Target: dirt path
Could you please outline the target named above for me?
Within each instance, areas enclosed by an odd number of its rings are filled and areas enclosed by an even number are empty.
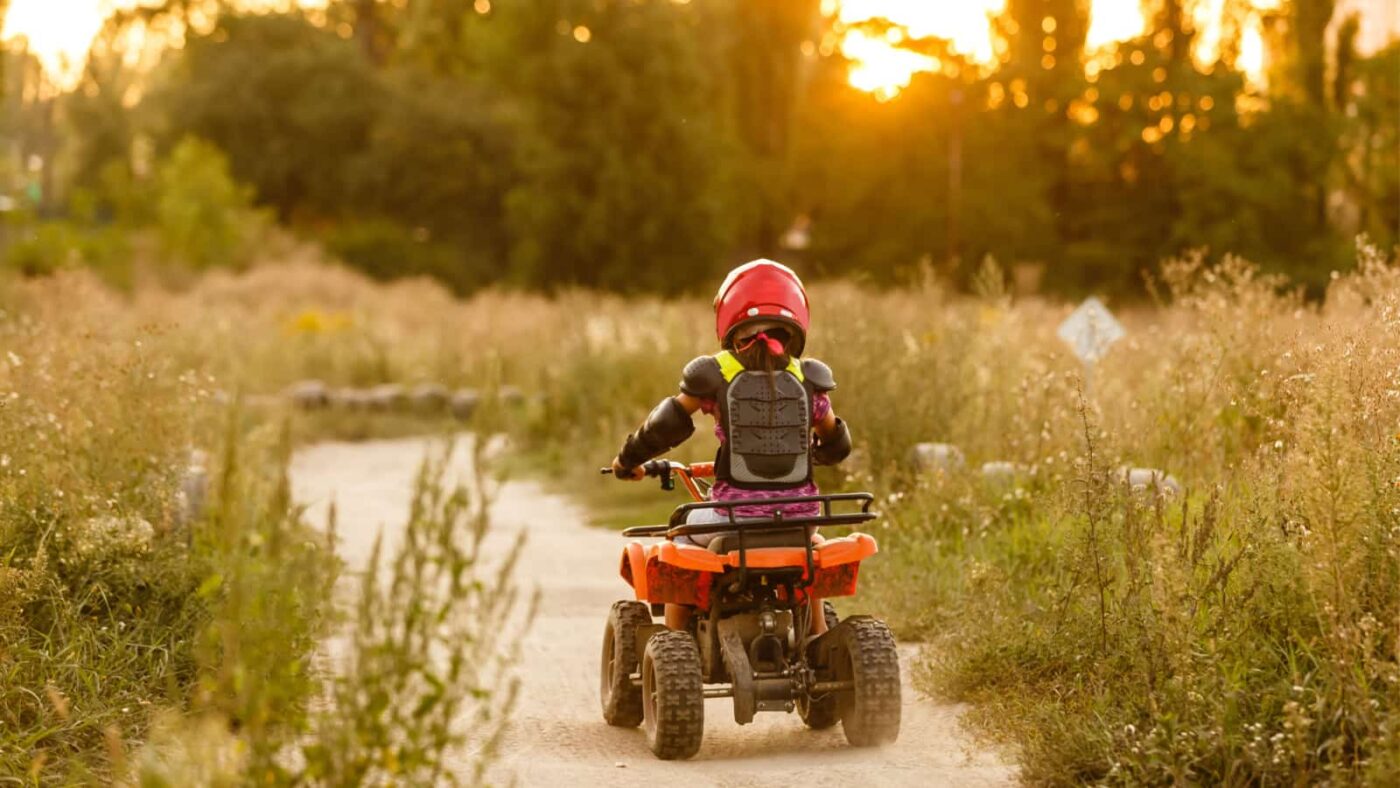
[[[974,751],[957,728],[958,708],[919,697],[909,684],[906,671],[915,650],[901,649],[906,672],[903,724],[899,742],[881,749],[850,749],[838,728],[822,732],[807,731],[796,715],[761,714],[748,727],[734,724],[730,700],[707,701],[705,742],[698,756],[690,762],[661,762],[650,755],[640,729],[615,729],[603,723],[598,709],[597,664],[602,627],[610,604],[630,592],[615,571],[624,541],[616,534],[584,526],[580,511],[531,481],[505,485],[494,509],[495,538],[505,540],[524,530],[529,534],[518,582],[541,589],[541,612],[524,646],[522,698],[505,745],[503,762],[492,773],[493,782],[574,788],[578,786],[737,786],[785,784],[809,786],[879,786],[1004,785],[1015,781],[1015,770],[990,753]],[[342,555],[352,567],[363,566],[379,527],[386,527],[386,549],[407,512],[413,476],[429,442],[415,439],[350,444],[326,443],[297,452],[291,476],[297,500],[310,506],[313,522],[320,521],[330,500],[336,501]],[[468,459],[460,450],[455,463],[465,478]]]

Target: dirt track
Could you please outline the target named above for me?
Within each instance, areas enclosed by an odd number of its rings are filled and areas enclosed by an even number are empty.
[[[864,786],[1006,785],[1015,781],[1015,770],[990,753],[974,750],[957,728],[958,708],[918,697],[906,678],[902,733],[896,745],[863,751],[848,747],[838,727],[821,733],[807,730],[796,715],[760,714],[753,725],[736,726],[728,699],[707,701],[705,743],[698,756],[690,762],[660,762],[650,755],[640,729],[615,729],[603,723],[598,708],[597,665],[601,632],[610,604],[630,592],[615,571],[624,541],[615,534],[585,526],[579,510],[530,481],[505,486],[494,510],[497,539],[528,531],[528,540],[518,582],[541,589],[541,610],[524,648],[522,700],[505,745],[504,761],[492,772],[492,782],[529,785],[745,786],[749,785]],[[351,444],[327,443],[304,449],[294,458],[292,476],[296,499],[311,506],[312,522],[323,521],[324,506],[336,502],[342,555],[352,567],[363,566],[379,527],[386,527],[386,550],[407,511],[412,480],[429,442],[412,439]],[[456,462],[466,475],[466,453],[460,450]],[[906,670],[914,649],[902,649]],[[877,556],[869,569],[879,572]]]

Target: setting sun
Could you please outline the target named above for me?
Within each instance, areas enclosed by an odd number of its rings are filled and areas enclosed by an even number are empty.
[[[938,37],[950,40],[952,50],[979,63],[991,64],[997,55],[992,35],[991,19],[1005,9],[1005,0],[969,0],[953,3],[927,3],[904,0],[829,0],[823,8],[847,26],[882,17],[902,27],[909,37]],[[887,40],[858,29],[848,29],[841,40],[841,51],[853,61],[849,78],[852,85],[887,100],[906,88],[915,73],[943,68],[935,59],[901,48],[901,33],[896,29]],[[1090,54],[1142,33],[1146,24],[1138,0],[1092,0],[1086,45]],[[1195,7],[1195,22],[1199,32],[1196,56],[1203,62],[1212,62],[1219,52],[1219,24],[1225,0],[1206,0]],[[1258,12],[1251,14],[1243,28],[1239,65],[1254,82],[1261,82],[1265,55]],[[1259,0],[1254,8],[1271,8],[1278,0]]]

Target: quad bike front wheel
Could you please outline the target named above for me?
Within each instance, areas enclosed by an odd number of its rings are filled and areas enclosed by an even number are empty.
[[[631,677],[638,669],[641,656],[637,653],[636,634],[638,629],[651,623],[650,612],[646,604],[636,601],[618,601],[611,609],[603,637],[600,665],[600,695],[603,717],[608,724],[621,727],[636,727],[643,719],[642,690],[632,683]]]
[[[826,693],[820,696],[813,697],[809,694],[802,694],[797,701],[797,709],[802,720],[808,727],[814,730],[825,730],[835,725],[840,719],[840,712],[839,699],[836,693]]]
[[[698,752],[703,738],[704,707],[703,684],[699,652],[693,636],[683,631],[664,631],[650,637],[642,661],[642,696],[644,715],[644,728],[648,745],[656,756],[664,760],[688,759]]]
[[[884,623],[868,616],[853,616],[840,624],[840,645],[834,654],[833,667],[837,679],[852,682],[852,689],[838,694],[840,716],[846,738],[851,745],[861,747],[892,743],[897,739],[900,727],[902,702],[901,683],[897,649],[893,636]]]

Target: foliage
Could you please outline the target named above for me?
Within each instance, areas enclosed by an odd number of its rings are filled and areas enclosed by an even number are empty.
[[[347,187],[348,163],[365,147],[381,95],[377,78],[352,44],[306,22],[300,15],[220,15],[216,28],[207,35],[193,37],[171,67],[153,100],[164,108],[168,123],[164,145],[171,148],[190,134],[213,143],[224,151],[237,178],[253,187],[260,202],[274,207],[282,221],[290,220],[296,211],[335,216]]]
[[[549,0],[503,4],[482,34],[490,34],[487,68],[518,99],[522,124],[517,128],[519,184],[506,195],[505,208],[511,231],[510,278],[521,284],[551,286],[585,285],[624,291],[677,291],[689,283],[680,272],[711,272],[727,244],[722,173],[722,140],[705,104],[709,89],[698,43],[698,19],[692,8],[672,3],[559,3]],[[569,35],[560,35],[560,16],[573,20]]]
[[[187,138],[179,143],[162,164],[157,175],[157,195],[155,203],[155,219],[162,243],[169,255],[197,269],[219,266],[237,268],[245,262],[251,249],[259,240],[259,232],[266,219],[251,207],[251,192],[231,178],[226,160],[219,149],[195,139]]]
[[[268,591],[287,588],[293,574],[306,574],[307,560],[282,560],[264,566],[289,575],[279,585],[267,576],[228,579],[246,588],[226,590],[224,598],[240,607],[220,620],[244,624],[215,631],[223,647],[257,646],[258,655],[243,655],[210,683],[235,682],[209,696],[237,701],[202,703],[195,732],[160,729],[134,761],[142,786],[235,783],[253,778],[267,785],[481,784],[513,705],[517,686],[511,671],[519,633],[529,620],[509,579],[519,548],[494,557],[484,548],[488,527],[484,457],[477,451],[474,493],[448,486],[444,476],[453,453],[449,445],[439,457],[424,459],[402,540],[391,555],[380,554],[379,541],[360,579],[353,613],[331,628],[327,675],[309,671],[306,658],[307,644],[256,629],[257,622],[275,627],[296,612],[297,598]],[[241,748],[228,733],[229,722],[238,723]]]
[[[474,460],[474,495],[465,488],[448,488],[445,477],[453,450],[423,464],[403,541],[386,570],[377,543],[361,586],[361,594],[348,635],[348,653],[323,712],[313,720],[313,740],[301,748],[306,763],[301,773],[325,785],[377,784],[384,779],[426,784],[480,784],[508,722],[519,681],[510,672],[518,657],[516,639],[530,612],[519,610],[517,594],[509,579],[522,542],[501,554],[497,545],[486,543],[489,523],[485,458],[478,442]],[[471,753],[453,764],[454,772],[445,772],[449,754]]]
[[[60,220],[53,220],[25,226],[5,251],[2,267],[26,276],[44,276],[65,268],[82,267],[90,269],[119,286],[129,285],[131,278],[131,237],[121,229]]]
[[[1213,10],[1177,0],[1147,2],[1148,31],[1135,38],[1086,51],[1090,4],[1077,0],[1011,3],[991,21],[995,59],[976,63],[939,38],[918,38],[886,19],[860,21],[858,32],[890,41],[937,64],[894,99],[853,89],[838,42],[850,31],[813,0],[768,3],[544,0],[487,4],[339,1],[316,13],[220,13],[205,25],[184,2],[117,14],[96,41],[78,90],[54,99],[25,60],[0,131],[22,155],[61,162],[34,179],[1,175],[52,214],[85,190],[96,199],[98,223],[115,211],[104,199],[105,175],[121,161],[139,184],[151,139],[163,158],[187,135],[207,140],[228,155],[231,173],[285,224],[345,251],[350,263],[379,277],[428,273],[463,294],[493,284],[675,293],[695,286],[696,276],[757,255],[799,254],[811,270],[887,284],[911,281],[927,263],[965,287],[987,254],[1026,274],[1019,281],[1065,293],[1142,293],[1142,274],[1166,258],[1204,247],[1213,261],[1239,254],[1306,284],[1317,297],[1361,233],[1385,249],[1396,243],[1395,100],[1394,48],[1364,56],[1355,49],[1363,20],[1334,24],[1334,0],[1298,0],[1264,12],[1233,1]],[[1255,16],[1269,29],[1267,87],[1246,80],[1239,68],[1241,30]],[[130,35],[139,27],[171,32],[193,21],[188,43],[151,71],[153,38]],[[1201,21],[1218,15],[1213,62],[1203,62]]]
[[[105,341],[100,332],[121,330],[110,320],[111,296],[72,274],[61,274],[43,290],[10,291],[0,327],[10,351],[0,371],[5,400],[0,425],[9,438],[1,456],[0,582],[6,590],[0,620],[5,646],[0,661],[6,680],[0,771],[41,781],[96,781],[121,769],[127,741],[140,740],[161,710],[184,708],[204,692],[224,702],[224,688],[199,689],[216,672],[264,668],[244,659],[256,648],[282,648],[303,656],[319,610],[315,570],[324,556],[318,543],[309,543],[268,476],[272,445],[254,435],[246,440],[247,469],[225,460],[210,506],[202,508],[192,499],[209,470],[196,465],[190,448],[211,439],[215,409],[204,377],[160,352],[161,339],[148,330]],[[260,593],[303,604],[299,609],[242,610],[230,620],[219,578],[248,583],[268,572],[281,573],[277,583],[263,585]],[[235,621],[249,628],[243,655],[205,654],[205,636]],[[256,549],[260,539],[276,534],[288,547],[280,553]],[[226,458],[235,456],[240,435],[230,435]],[[270,672],[266,691],[286,686]],[[265,626],[260,640],[250,636],[260,622]]]
[[[1052,332],[1067,308],[1034,300],[1010,301],[994,266],[984,264],[978,300],[951,296],[933,282],[885,293],[837,283],[815,286],[812,354],[832,364],[839,384],[833,406],[853,427],[860,459],[821,483],[874,489],[882,501],[881,554],[862,575],[863,592],[848,605],[892,618],[906,639],[930,638],[917,683],[973,705],[972,723],[1016,747],[1026,779],[1038,783],[1231,783],[1328,782],[1387,784],[1396,774],[1397,677],[1395,616],[1400,612],[1400,545],[1396,545],[1400,463],[1396,378],[1400,272],[1374,248],[1361,247],[1356,272],[1332,279],[1322,304],[1308,304],[1297,287],[1237,259],[1210,266],[1200,254],[1174,262],[1154,277],[1162,306],[1125,311],[1129,335],[1100,363],[1087,393],[1080,368]],[[551,462],[592,490],[600,485],[592,470],[657,399],[673,392],[680,365],[713,347],[703,300],[626,300],[572,293],[493,306],[487,296],[439,313],[453,327],[478,308],[529,312],[531,322],[443,341],[469,358],[500,355],[508,379],[539,395],[509,422],[534,459]],[[906,459],[914,441],[951,441],[967,453],[968,468],[918,473]],[[1120,468],[1162,467],[1185,486],[1175,498],[1127,487]],[[678,457],[701,460],[714,445],[700,428]],[[985,478],[978,467],[989,460],[1013,463],[1013,478]]]
[[[259,366],[275,354],[293,368],[314,362],[326,344],[361,340],[341,319],[311,322],[265,307],[297,279],[285,276],[255,281],[258,293],[236,292],[216,275],[178,293],[143,285],[131,296],[114,293],[84,270],[62,269],[45,278],[0,280],[0,399],[0,430],[10,438],[0,450],[0,620],[0,774],[42,784],[139,781],[146,785],[274,783],[344,785],[435,774],[449,762],[465,782],[479,781],[515,693],[509,671],[517,632],[529,621],[509,581],[509,549],[487,541],[485,465],[470,492],[444,486],[445,459],[425,466],[404,544],[364,579],[359,608],[342,623],[332,606],[333,534],[311,529],[291,500],[285,473],[292,431],[277,427],[279,412],[224,405],[223,381],[278,386],[279,366]],[[296,296],[322,299],[335,293],[336,269],[320,269]],[[366,300],[392,304],[394,293],[354,280]],[[317,343],[289,339],[288,325],[316,325]],[[402,315],[433,301],[420,292],[406,299]]]

